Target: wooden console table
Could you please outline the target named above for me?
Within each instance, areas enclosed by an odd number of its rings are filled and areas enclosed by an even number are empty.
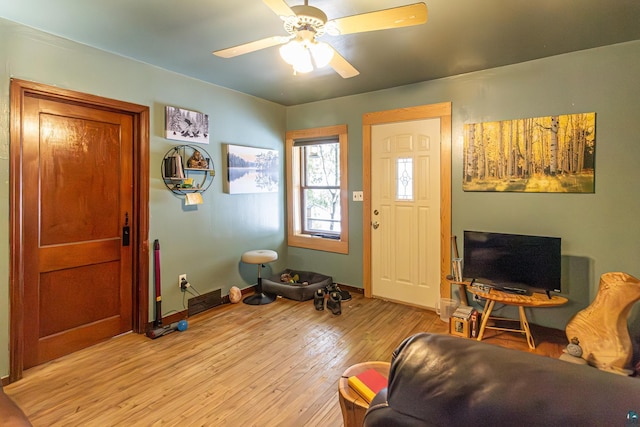
[[[492,289],[488,292],[484,292],[467,285],[467,289],[473,294],[487,300],[486,306],[482,316],[482,320],[477,340],[481,342],[486,329],[500,330],[514,332],[521,332],[525,334],[528,345],[530,349],[535,349],[535,342],[531,333],[525,312],[524,307],[553,307],[562,305],[568,302],[567,298],[555,295],[549,298],[545,294],[539,293],[534,293],[531,295],[523,295],[504,292],[496,289]],[[496,301],[497,302],[518,307],[520,329],[491,326],[487,326],[489,319],[512,321],[518,322],[518,320],[491,316]]]

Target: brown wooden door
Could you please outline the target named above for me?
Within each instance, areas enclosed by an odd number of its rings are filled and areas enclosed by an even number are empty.
[[[23,178],[24,318],[24,369],[75,351],[132,329],[132,309],[133,285],[131,246],[123,246],[122,232],[127,217],[132,223],[133,191],[132,153],[133,149],[133,119],[131,115],[69,103],[45,97],[27,96],[24,100],[22,139]]]

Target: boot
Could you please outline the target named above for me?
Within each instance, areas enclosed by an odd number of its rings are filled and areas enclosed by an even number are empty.
[[[345,290],[344,291],[339,288],[336,282],[326,286],[325,288],[327,293],[329,294],[333,292],[339,292],[341,301],[346,301],[351,300],[351,296],[349,292]]]
[[[328,285],[325,288],[326,293],[329,294],[333,292],[340,292],[340,290],[338,287],[337,283],[332,283]]]
[[[347,301],[352,299],[351,295],[348,291],[344,290],[339,291],[339,292],[341,299],[341,301]]]
[[[322,289],[318,289],[314,295],[314,306],[316,310],[320,311],[324,310],[325,296],[324,292]]]
[[[329,294],[329,298],[326,305],[329,310],[335,315],[340,315],[341,313],[341,300],[340,293],[336,292],[333,292]]]

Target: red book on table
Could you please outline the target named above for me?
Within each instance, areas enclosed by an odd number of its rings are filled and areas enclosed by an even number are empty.
[[[387,386],[388,380],[384,376],[374,369],[371,368],[357,375],[352,376],[348,378],[348,384],[353,389],[364,399],[369,403],[373,400],[374,396],[381,390]]]

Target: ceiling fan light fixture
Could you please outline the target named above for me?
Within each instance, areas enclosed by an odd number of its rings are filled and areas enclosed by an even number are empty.
[[[427,21],[427,8],[424,2],[378,10],[334,19],[327,21],[327,15],[321,10],[308,4],[309,0],[304,0],[304,5],[288,6],[286,0],[262,0],[270,9],[283,20],[284,29],[290,36],[275,36],[212,52],[217,56],[229,58],[282,44],[279,55],[294,69],[294,73],[306,73],[328,65],[343,78],[350,78],[360,74],[338,51],[329,45],[315,40],[325,34],[334,35],[342,35],[405,27],[423,24]]]
[[[298,38],[285,44],[280,47],[280,54],[283,60],[290,65],[292,65],[296,73],[307,73],[313,71],[315,62],[315,68],[321,68],[329,64],[333,56],[334,51],[327,43]]]
[[[335,21],[328,21],[324,26],[325,33],[332,36],[337,36],[341,34],[340,30],[338,26]]]
[[[294,71],[296,73],[308,73],[314,70],[311,60],[309,56],[306,60],[302,60],[297,63],[293,65]]]
[[[284,61],[293,67],[295,73],[307,73],[313,70],[313,65],[311,59],[311,54],[304,41],[298,40],[293,40],[288,43],[280,47],[280,54]]]
[[[303,42],[299,40],[292,40],[287,43],[281,46],[279,50],[280,51],[280,55],[284,61],[290,65],[295,65],[299,60],[298,58],[308,54],[305,47]]]
[[[312,56],[317,68],[321,68],[327,66],[330,62],[333,57],[334,51],[327,43],[321,42],[314,42],[309,47]]]
[[[308,50],[303,55],[299,56],[295,64],[290,64],[293,65],[293,71],[297,73],[310,73],[313,69],[313,65],[311,62],[311,56]]]

